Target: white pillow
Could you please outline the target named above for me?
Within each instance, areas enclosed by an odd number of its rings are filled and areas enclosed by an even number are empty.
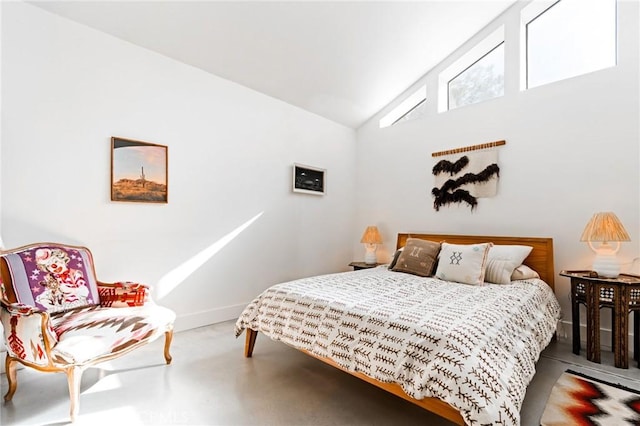
[[[532,250],[532,246],[510,245],[493,245],[489,251],[488,255],[488,259],[485,276],[485,281],[500,284],[508,284],[512,282],[511,277],[515,269],[522,264],[524,260]]]
[[[511,277],[511,281],[531,279],[534,278],[541,278],[537,272],[526,265],[523,264],[517,267],[516,267]]]
[[[469,245],[449,244],[444,241],[441,245],[441,250],[438,257],[439,259],[435,276],[439,279],[469,284],[480,285],[484,282],[485,269],[487,254],[493,243],[473,244]]]

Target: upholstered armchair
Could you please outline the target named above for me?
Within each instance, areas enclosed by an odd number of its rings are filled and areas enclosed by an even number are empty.
[[[5,401],[11,401],[17,387],[17,363],[45,372],[63,372],[67,375],[70,398],[70,417],[73,422],[79,411],[79,390],[82,373],[87,368],[122,355],[165,335],[164,356],[167,365],[171,362],[170,347],[175,316],[173,311],[155,304],[150,298],[147,286],[130,282],[104,283],[97,280],[92,255],[88,248],[52,243],[39,243],[0,252],[0,320],[4,329],[4,342],[7,348],[5,364],[9,390],[4,397]]]

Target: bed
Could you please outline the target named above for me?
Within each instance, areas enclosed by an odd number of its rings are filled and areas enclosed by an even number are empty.
[[[490,242],[497,246],[530,246],[531,251],[522,263],[536,271],[539,278],[527,277],[504,284],[473,285],[393,271],[386,266],[299,279],[270,287],[249,304],[236,322],[236,337],[246,330],[245,356],[251,358],[258,332],[282,342],[458,424],[520,424],[520,410],[527,386],[535,373],[535,365],[541,352],[554,336],[560,310],[554,291],[553,241],[549,238],[477,236],[433,234],[398,234],[397,249],[416,239],[460,245],[471,245]]]

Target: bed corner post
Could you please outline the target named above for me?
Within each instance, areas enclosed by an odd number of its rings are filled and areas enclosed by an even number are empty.
[[[254,330],[248,328],[244,331],[246,332],[245,349],[244,353],[245,357],[251,357],[254,347],[256,339],[258,332]]]

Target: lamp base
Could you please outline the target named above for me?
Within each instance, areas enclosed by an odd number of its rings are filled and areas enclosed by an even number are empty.
[[[593,270],[598,273],[598,276],[606,278],[616,278],[620,273],[620,265],[617,258],[616,254],[608,254],[598,253],[595,258],[592,267]]]
[[[377,263],[376,250],[377,246],[376,244],[372,244],[366,243],[368,244],[365,244],[366,251],[365,255],[364,262],[369,265],[373,265]]]

